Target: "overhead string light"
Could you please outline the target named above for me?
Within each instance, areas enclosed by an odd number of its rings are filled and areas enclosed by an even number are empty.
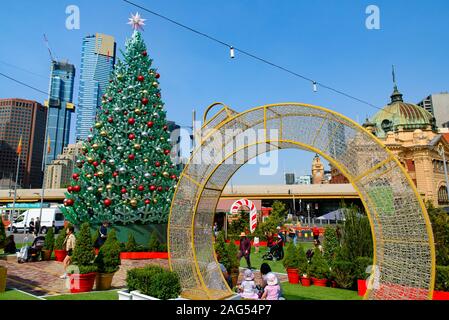
[[[233,46],[230,46],[230,57],[232,60],[235,56],[234,46],[233,48]]]

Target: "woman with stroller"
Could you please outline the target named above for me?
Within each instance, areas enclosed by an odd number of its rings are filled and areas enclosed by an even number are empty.
[[[63,259],[64,274],[59,278],[63,279],[67,278],[67,270],[68,266],[72,263],[71,256],[73,255],[73,251],[75,248],[76,243],[76,239],[74,233],[74,227],[72,226],[68,226],[67,229],[67,234],[63,245],[67,253],[67,256]]]

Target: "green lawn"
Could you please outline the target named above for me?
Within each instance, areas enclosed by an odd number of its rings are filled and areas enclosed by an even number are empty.
[[[112,290],[114,291],[99,291],[97,292],[95,291],[87,293],[71,294],[58,295],[45,297],[46,300],[118,300],[118,295],[116,290]]]
[[[40,300],[28,294],[27,294],[20,291],[14,290],[8,290],[0,294],[0,300]]]
[[[286,282],[281,284],[283,289],[285,299],[288,300],[363,300],[363,297],[358,296],[357,291],[326,287],[320,287],[316,286],[304,287],[299,284],[291,284]]]
[[[253,267],[259,270],[261,265],[261,264],[265,262],[269,264],[273,272],[284,273],[286,273],[285,269],[283,266],[282,261],[265,261],[261,258],[267,251],[267,247],[261,247],[259,248],[259,252],[257,255],[254,250],[256,250],[252,246],[251,253],[252,251],[250,258],[252,267]],[[311,242],[301,242],[305,251],[313,247],[313,243]],[[240,267],[246,268],[247,266],[245,258],[242,258],[240,262]],[[285,251],[285,246],[284,249]]]

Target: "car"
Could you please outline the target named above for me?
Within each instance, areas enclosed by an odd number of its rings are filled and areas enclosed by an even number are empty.
[[[39,216],[41,221],[40,225],[41,229],[41,233],[45,234],[49,228],[54,227],[56,233],[60,230],[64,228],[64,223],[65,219],[64,216],[59,208],[42,208],[42,214],[40,209],[31,209],[27,210],[20,214],[17,218],[13,220],[12,226],[12,230],[14,233],[19,232],[23,232],[25,227],[27,232],[29,231],[29,225],[32,218],[35,222]]]

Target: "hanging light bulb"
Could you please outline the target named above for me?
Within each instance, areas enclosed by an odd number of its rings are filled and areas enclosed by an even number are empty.
[[[230,58],[232,58],[232,60],[235,56],[234,48],[231,46],[230,49]]]
[[[317,92],[317,82],[313,81],[313,91],[316,92]]]

